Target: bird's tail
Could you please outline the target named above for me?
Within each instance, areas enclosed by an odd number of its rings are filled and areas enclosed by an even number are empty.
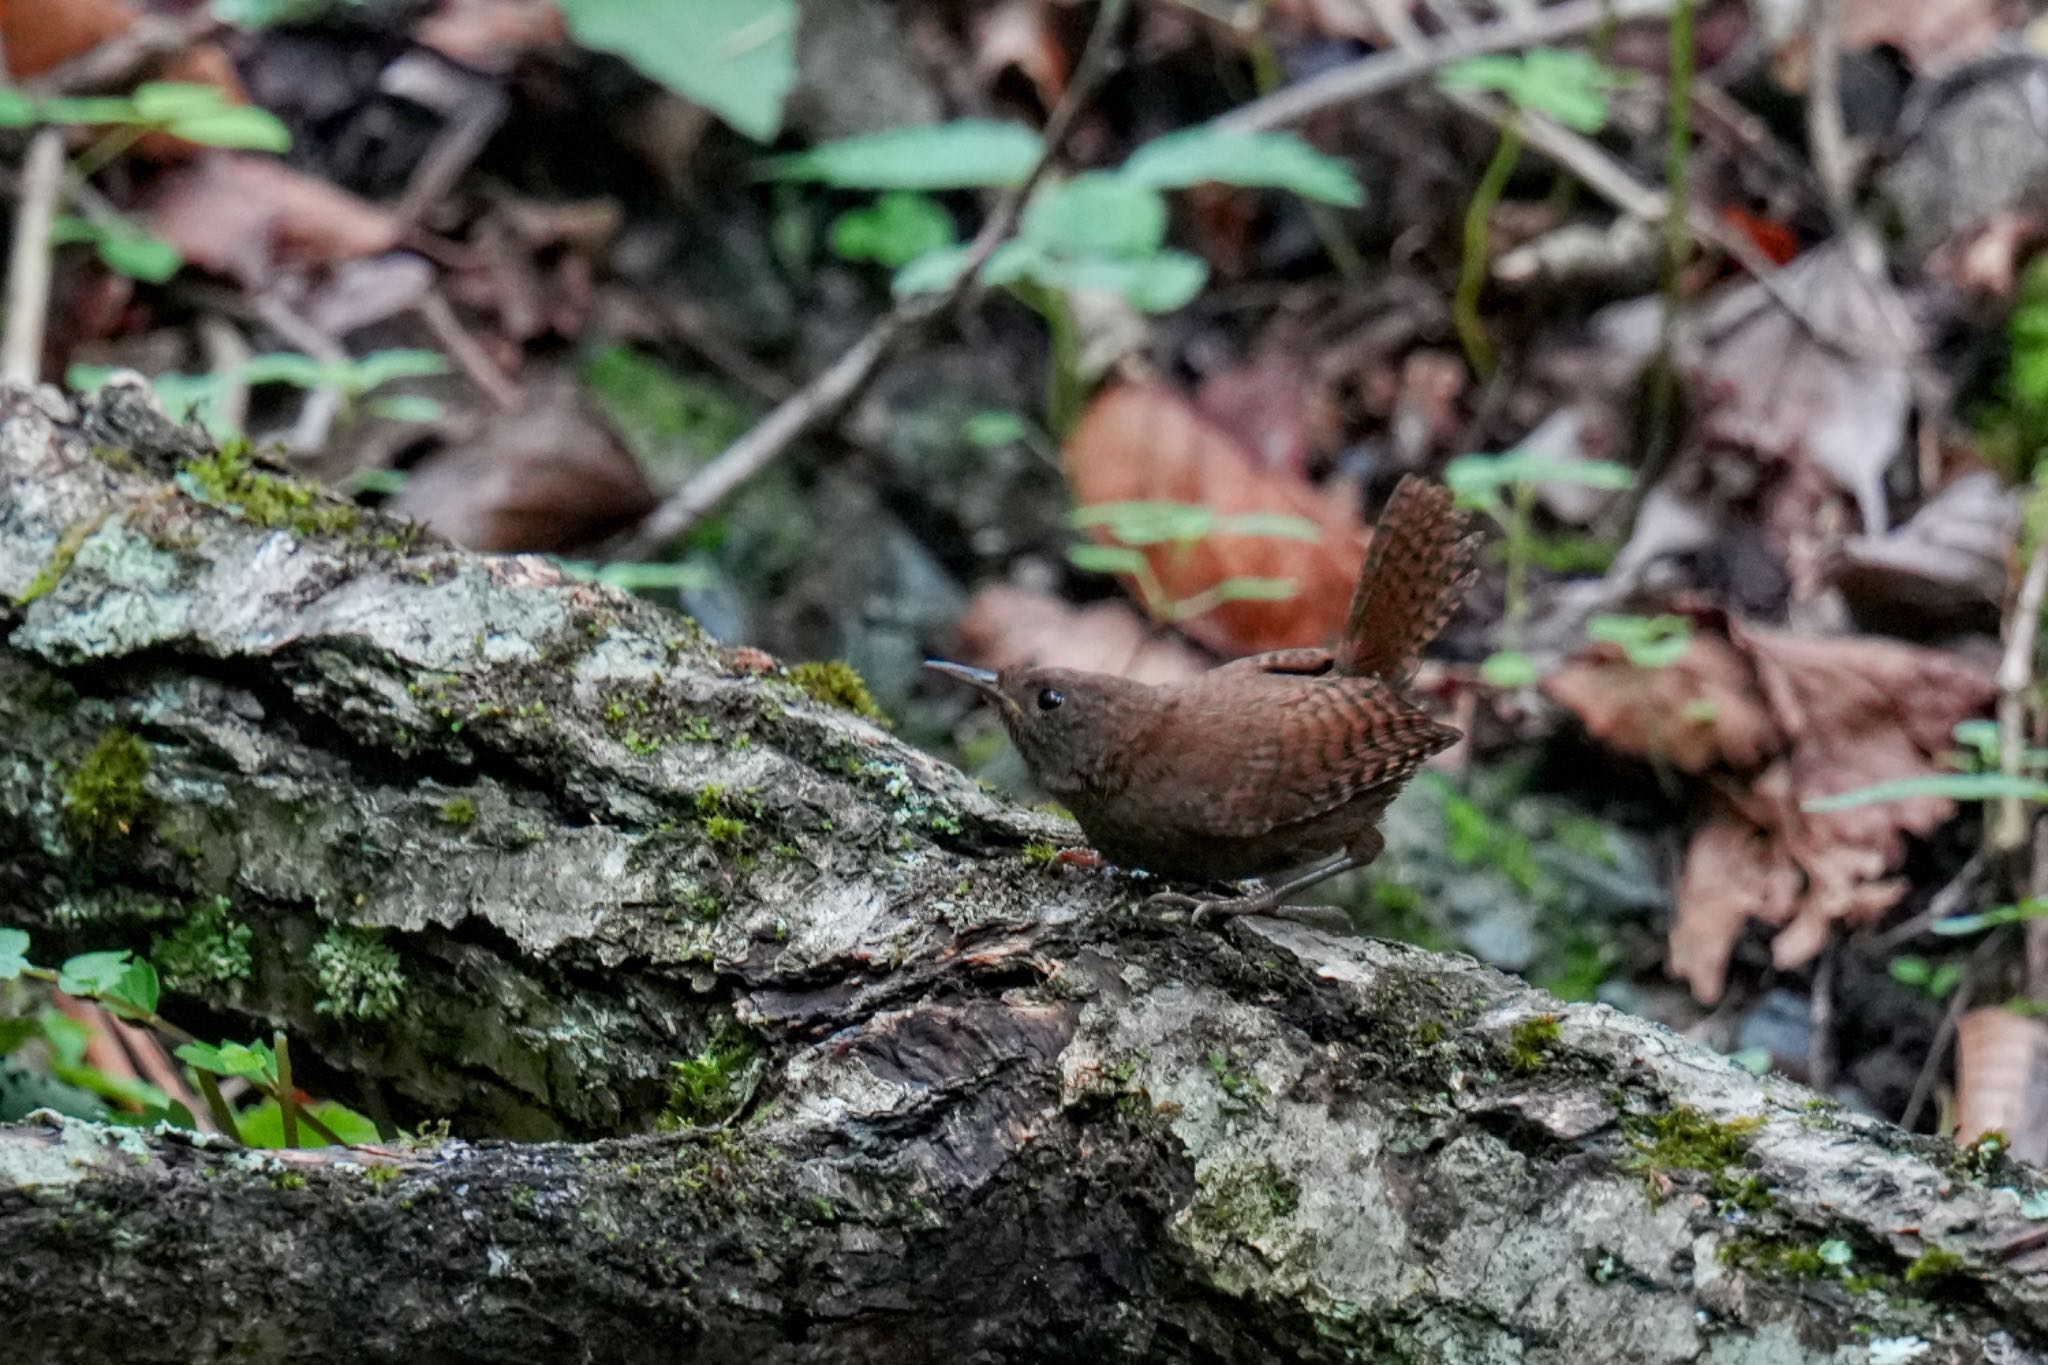
[[[1375,528],[1361,578],[1352,601],[1347,629],[1338,651],[1339,671],[1348,675],[1380,678],[1397,687],[1413,673],[1423,649],[1436,637],[1456,611],[1476,575],[1476,551],[1480,536],[1469,530],[1469,519],[1447,488],[1409,475],[1401,480]]]

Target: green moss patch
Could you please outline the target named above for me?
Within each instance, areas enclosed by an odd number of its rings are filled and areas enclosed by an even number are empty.
[[[890,723],[874,700],[864,680],[856,670],[842,660],[797,663],[787,670],[788,680],[816,701],[843,709],[885,725]]]
[[[1634,1150],[1628,1168],[1643,1172],[1653,1200],[1662,1193],[1656,1177],[1680,1170],[1704,1173],[1715,1196],[1722,1204],[1757,1212],[1769,1207],[1769,1197],[1761,1178],[1747,1172],[1750,1137],[1763,1123],[1756,1116],[1718,1122],[1693,1107],[1681,1105],[1663,1113],[1625,1118],[1624,1129]]]
[[[307,536],[352,530],[360,519],[359,508],[326,498],[309,484],[253,470],[246,441],[224,443],[213,455],[186,462],[175,477],[179,487],[193,498],[228,511],[254,524]]]
[[[370,1021],[389,1018],[397,1012],[406,983],[400,957],[382,941],[381,931],[351,926],[336,926],[328,930],[311,951],[312,967],[322,993],[315,1011],[343,1019]]]
[[[73,832],[89,840],[126,836],[150,805],[144,782],[152,766],[149,748],[131,732],[117,728],[103,733],[62,786],[63,815]]]

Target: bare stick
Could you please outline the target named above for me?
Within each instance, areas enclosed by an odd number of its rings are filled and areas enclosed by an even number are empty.
[[[516,384],[462,325],[439,289],[428,289],[414,305],[415,312],[466,375],[500,411],[514,411],[520,405],[520,394]]]
[[[2005,622],[2005,645],[1996,675],[2000,773],[2017,777],[2022,765],[2028,730],[2027,695],[2033,685],[2039,620],[2048,590],[2048,535],[2042,535],[2035,546],[2019,590]],[[1996,859],[2008,858],[2026,846],[2030,821],[2021,797],[2000,798],[1987,832],[1987,846]]]
[[[181,52],[226,27],[205,5],[178,16],[144,15],[120,33],[97,46],[50,69],[27,84],[33,94],[44,95],[102,90],[123,85],[159,60]]]
[[[898,343],[941,315],[968,292],[991,254],[1009,234],[1029,196],[1047,172],[1072,123],[1107,74],[1116,34],[1128,0],[1103,0],[1085,51],[1058,105],[1047,120],[1037,161],[1021,181],[1007,189],[973,240],[958,278],[944,291],[901,301],[835,362],[775,407],[764,419],[662,501],[611,553],[615,558],[642,559],[654,556],[701,521],[710,510],[789,450],[800,437],[843,410],[869,382]]]
[[[327,365],[344,365],[351,359],[341,343],[300,315],[276,292],[258,295],[253,302],[258,317],[287,342]],[[334,384],[318,385],[308,393],[285,443],[288,453],[295,458],[308,459],[323,447],[344,400],[342,390]]]
[[[1849,219],[1851,174],[1840,94],[1841,0],[1811,0],[1808,36],[1808,82],[1806,122],[1812,162],[1826,208],[1838,230]]]
[[[31,141],[21,182],[8,272],[4,337],[0,335],[0,381],[31,387],[39,380],[51,278],[51,232],[64,171],[63,134],[54,128],[44,128]]]
[[[1671,0],[1571,0],[1533,12],[1527,16],[1470,28],[1428,44],[1398,43],[1394,50],[1379,52],[1290,86],[1247,104],[1215,121],[1215,127],[1245,131],[1268,130],[1293,124],[1317,112],[1397,89],[1464,58],[1563,41],[1594,30],[1604,22],[1661,17],[1669,12]]]

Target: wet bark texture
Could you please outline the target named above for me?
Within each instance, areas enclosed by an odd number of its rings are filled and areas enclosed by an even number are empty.
[[[1256,917],[1209,930],[1138,912],[1129,883],[1043,861],[1062,833],[657,609],[526,560],[469,556],[235,467],[119,389],[75,412],[48,393],[0,399],[0,918],[32,930],[36,956],[125,945],[183,966],[163,1011],[209,1037],[289,1032],[314,1088],[409,1121],[443,1115],[476,1140],[362,1151],[248,1153],[219,1140],[43,1119],[0,1132],[0,1314],[14,1358],[836,1361],[2048,1361],[2048,1204],[2039,1175],[1866,1120],[1607,1008],[1562,1005],[1472,962]],[[147,755],[131,791],[94,769],[125,734]],[[246,970],[192,951],[245,928]]]

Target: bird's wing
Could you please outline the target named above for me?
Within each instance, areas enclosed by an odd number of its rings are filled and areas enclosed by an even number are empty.
[[[1369,789],[1409,778],[1431,756],[1455,743],[1461,732],[1439,723],[1401,699],[1376,679],[1333,678],[1312,680],[1275,677],[1271,686],[1245,688],[1240,677],[1227,708],[1202,705],[1195,714],[1182,714],[1172,732],[1193,736],[1175,752],[1162,754],[1146,781],[1169,806],[1184,807],[1175,823],[1223,837],[1252,837],[1329,812]]]
[[[1258,672],[1302,676],[1320,675],[1329,672],[1335,663],[1335,655],[1330,649],[1317,647],[1304,647],[1273,651],[1247,656],[1224,663],[1211,672]]]
[[[1380,678],[1398,686],[1413,673],[1419,654],[1448,623],[1474,579],[1478,536],[1468,531],[1468,519],[1447,488],[1410,475],[1400,482],[1375,528],[1339,652],[1340,670],[1354,676]]]

